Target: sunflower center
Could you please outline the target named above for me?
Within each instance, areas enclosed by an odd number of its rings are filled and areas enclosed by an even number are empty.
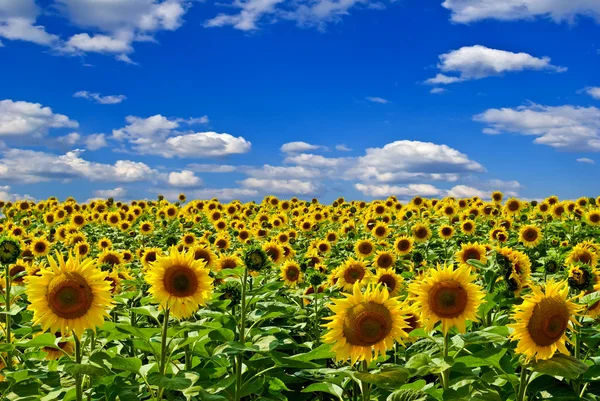
[[[389,310],[383,305],[372,302],[366,302],[354,306],[347,313],[343,323],[343,328],[344,336],[350,345],[361,346],[371,346],[378,343],[386,338],[391,331],[393,323],[393,320]]]
[[[77,273],[65,273],[55,277],[49,284],[47,298],[49,306],[53,313],[61,318],[68,319],[76,319],[85,315],[91,307],[94,299],[93,293],[91,288],[85,279]]]
[[[222,269],[232,269],[237,267],[235,260],[231,259],[227,259],[223,261],[221,265]]]
[[[440,282],[434,285],[429,294],[429,307],[435,314],[443,318],[454,318],[460,316],[466,308],[468,301],[468,292],[458,283],[449,279],[449,281]]]
[[[538,346],[548,346],[554,343],[560,339],[566,330],[569,320],[569,311],[563,302],[556,298],[545,298],[534,307],[533,312],[528,324],[527,328],[532,339]]]
[[[278,249],[274,247],[270,247],[265,251],[272,261],[277,261],[280,255],[280,253]]]
[[[403,252],[408,250],[410,247],[410,241],[405,239],[404,239],[400,241],[399,241],[397,246],[398,250]]]
[[[508,205],[508,209],[513,212],[518,210],[520,205],[518,202],[510,202]]]
[[[344,273],[344,278],[346,282],[350,284],[354,284],[357,280],[362,280],[363,277],[365,273],[364,269],[360,266],[356,265],[355,266],[351,266],[346,269]]]
[[[480,260],[480,253],[475,249],[468,249],[464,251],[463,261],[466,262],[472,259],[476,260]]]
[[[600,214],[594,213],[590,215],[589,218],[591,222],[596,223],[600,222]]]
[[[590,265],[591,263],[592,257],[590,253],[582,250],[583,251],[576,252],[573,256],[573,261],[578,262],[579,262]]]
[[[384,284],[388,289],[390,292],[394,291],[394,290],[396,286],[396,280],[392,275],[388,274],[384,274],[379,278],[378,283]]]
[[[427,229],[424,227],[419,227],[415,232],[415,236],[420,239],[425,238],[427,237],[428,233]]]
[[[299,275],[299,269],[295,266],[288,266],[288,267],[286,270],[286,278],[290,281],[295,281],[298,279]]]
[[[536,230],[534,229],[528,228],[530,229],[526,229],[523,233],[523,237],[526,241],[531,242],[535,241],[537,239],[538,235]]]
[[[34,247],[36,251],[40,253],[45,251],[46,250],[46,246],[45,243],[41,242],[37,242]]]
[[[371,253],[373,249],[373,246],[368,242],[363,242],[359,244],[358,249],[361,254],[365,254],[366,255]]]
[[[187,266],[175,265],[168,268],[164,275],[163,282],[166,291],[172,295],[178,297],[186,297],[195,294],[198,287],[198,280],[194,271]]]
[[[450,236],[452,233],[452,229],[449,227],[446,227],[442,228],[442,235],[445,236]]]
[[[119,264],[119,259],[116,255],[112,254],[106,254],[101,262],[106,263],[112,265]]]
[[[378,257],[377,262],[378,266],[382,268],[388,268],[392,265],[393,261],[392,257],[388,254],[383,254]]]
[[[385,235],[386,231],[385,227],[377,227],[375,231],[375,235],[377,236],[381,236]]]
[[[407,318],[405,318],[406,323],[409,325],[409,329],[406,331],[409,332],[419,327],[419,323],[418,318],[417,316],[413,314],[409,314]]]

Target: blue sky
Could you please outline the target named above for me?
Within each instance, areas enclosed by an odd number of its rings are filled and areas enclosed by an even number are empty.
[[[224,2],[177,0],[0,0],[0,198],[75,196],[79,201],[111,195],[121,199],[152,198],[159,192],[171,198],[184,191],[189,197],[252,200],[272,193],[280,197],[369,199],[395,195],[405,200],[414,196],[485,196],[496,188],[523,198],[596,196],[600,191],[597,166],[600,139],[600,0],[513,0],[509,3],[486,0],[311,1],[263,0]]]

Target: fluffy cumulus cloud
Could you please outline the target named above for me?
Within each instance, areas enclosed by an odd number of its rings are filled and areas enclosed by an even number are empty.
[[[549,57],[544,57],[538,58],[526,53],[515,53],[508,51],[493,49],[479,45],[464,47],[439,56],[440,60],[438,67],[441,72],[434,77],[424,81],[428,84],[438,85],[439,84],[449,84],[468,80],[479,79],[491,76],[501,75],[508,72],[516,72],[526,70],[545,70],[559,72],[565,72],[566,68],[552,65]],[[456,74],[452,76],[445,75],[449,73]]]
[[[587,158],[578,158],[576,161],[580,163],[591,164],[595,164],[595,161],[593,159]]]
[[[168,177],[168,181],[169,185],[177,187],[192,187],[200,185],[202,182],[200,178],[195,175],[193,171],[187,170],[183,170],[180,172],[171,172]]]
[[[304,152],[312,150],[317,150],[323,147],[318,145],[313,145],[305,142],[299,141],[292,142],[286,143],[281,146],[280,150],[285,153],[293,153]]]
[[[34,199],[28,195],[21,195],[13,193],[11,193],[11,188],[10,186],[2,185],[4,186],[0,186],[0,200],[5,202],[10,201],[12,202],[23,199]]]
[[[541,144],[567,151],[600,151],[600,109],[593,107],[578,107],[569,105],[559,106],[546,106],[535,104],[531,104],[513,108],[489,109],[482,113],[474,116],[474,120],[488,125],[483,132],[489,134],[497,134],[505,132],[534,136],[536,144]]]
[[[45,107],[38,103],[32,103],[24,101],[14,101],[10,99],[0,100],[0,137],[22,136],[33,136],[40,137],[46,135],[49,130],[53,128],[77,128],[79,124],[65,115],[54,113],[50,107]]]
[[[535,17],[550,18],[556,22],[567,21],[572,22],[577,15],[590,16],[600,22],[600,2],[593,0],[505,0],[445,0],[441,5],[452,12],[451,18],[454,22],[467,23],[487,19],[512,20],[529,19]]]
[[[447,191],[446,195],[451,196],[457,198],[468,198],[476,196],[482,198],[489,198],[491,193],[482,191],[482,190],[465,185],[457,185]]]
[[[40,45],[51,46],[57,43],[59,40],[58,36],[50,34],[46,31],[44,27],[36,24],[36,20],[41,12],[40,8],[36,4],[34,0],[2,0],[0,3],[0,37],[10,40],[16,40],[32,42]]]
[[[92,181],[125,182],[147,181],[155,179],[159,176],[158,172],[144,163],[126,160],[119,160],[112,164],[93,162],[88,161],[82,158],[83,150],[75,150],[59,155],[39,151],[16,149],[5,149],[0,154],[0,180],[28,183],[46,182],[60,180],[70,180],[80,178]]]
[[[120,199],[124,198],[127,194],[127,190],[121,187],[116,187],[118,188],[103,190],[98,190],[94,191],[94,195],[99,198],[111,198]]]
[[[392,195],[401,197],[426,196],[438,196],[442,195],[443,191],[430,184],[410,184],[407,186],[385,185],[387,184],[379,185],[374,185],[358,183],[353,186],[360,192],[367,196],[379,198],[387,197]]]
[[[113,131],[113,138],[126,142],[130,145],[133,152],[141,154],[157,155],[168,158],[191,158],[214,157],[245,153],[249,152],[252,144],[242,137],[236,137],[227,133],[205,132],[183,132],[177,131],[181,123],[194,124],[207,121],[206,116],[187,120],[179,119],[170,119],[161,115],[155,115],[148,118],[143,118],[132,116],[126,117],[127,126]]]
[[[108,146],[108,143],[107,143],[105,134],[94,134],[86,136],[84,141],[87,149],[92,151],[100,149]]]
[[[94,93],[86,91],[78,91],[73,96],[77,98],[81,98],[93,101],[99,104],[117,104],[122,102],[127,99],[125,95],[109,95],[103,96],[98,93]]]
[[[582,91],[584,92],[595,99],[600,100],[600,87],[587,87]]]

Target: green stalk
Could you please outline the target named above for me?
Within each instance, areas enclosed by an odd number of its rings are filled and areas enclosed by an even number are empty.
[[[319,344],[320,336],[318,312],[318,287],[313,286],[314,293],[315,313],[315,340],[317,347]]]
[[[244,271],[242,282],[241,297],[241,315],[239,335],[239,340],[242,345],[245,344],[245,336],[246,314],[246,284],[248,275],[248,271],[247,267]],[[235,397],[235,401],[239,401],[241,398],[242,376],[243,356],[241,353],[236,356],[236,378]]]
[[[444,369],[442,376],[442,384],[445,391],[449,388],[449,382],[450,368],[449,368],[445,370]],[[448,357],[449,349],[449,333],[444,334],[444,344],[443,353],[444,359]]]
[[[6,315],[5,319],[6,323],[6,343],[11,345],[11,329],[12,321],[10,313],[10,301],[11,303],[10,297],[11,285],[9,265],[5,265],[5,278],[6,282],[5,289],[5,303]],[[7,353],[6,365],[9,370],[13,369],[12,368],[12,351],[9,350]]]
[[[76,385],[76,401],[83,401],[83,375],[80,373],[76,373],[75,377]],[[77,335],[74,333],[75,347],[75,355],[77,364],[81,365],[82,359],[82,349],[81,342]]]
[[[527,373],[527,369],[525,367],[521,367],[520,381],[519,388],[519,392],[516,401],[525,401],[526,397],[526,389],[528,384],[528,380],[529,378]]]
[[[192,370],[192,356],[190,352],[190,348],[189,344],[186,344],[184,348],[185,354],[185,370]],[[189,333],[190,332],[186,331],[184,333],[184,337],[186,342],[189,337]]]
[[[161,352],[160,359],[159,372],[164,376],[166,372],[167,362],[167,346],[168,328],[169,314],[170,310],[167,308],[165,308],[164,318],[161,337]],[[160,401],[162,398],[164,392],[164,388],[159,387],[158,391],[157,400]]]
[[[361,381],[361,383],[362,397],[363,401],[370,401],[370,384],[363,381]],[[368,373],[369,369],[368,368],[368,362],[364,359],[361,363],[361,368],[360,370],[365,373]]]

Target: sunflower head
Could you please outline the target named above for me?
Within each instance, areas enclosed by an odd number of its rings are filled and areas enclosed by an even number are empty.
[[[413,248],[413,239],[409,237],[405,236],[399,236],[394,243],[394,250],[398,255],[402,256],[407,254],[411,252]]]
[[[395,258],[393,254],[387,251],[381,250],[375,256],[373,260],[374,265],[378,268],[387,269],[391,268],[394,266],[395,262]]]
[[[402,288],[403,282],[403,278],[392,270],[388,269],[378,268],[372,280],[373,283],[377,285],[382,285],[386,287],[389,292],[390,297],[395,297],[399,295]]]
[[[300,267],[296,262],[292,261],[286,261],[283,265],[280,270],[280,276],[283,281],[287,285],[291,287],[296,287],[299,283],[303,282],[303,274]]]
[[[424,242],[430,239],[431,235],[431,231],[429,227],[427,225],[420,223],[418,223],[411,228],[414,240],[417,242]]]
[[[246,267],[251,271],[258,272],[270,266],[271,263],[269,257],[265,251],[261,248],[257,246],[254,246],[247,249],[244,255],[243,260]]]
[[[218,287],[217,292],[222,293],[219,297],[220,300],[229,300],[231,301],[229,305],[233,307],[240,304],[241,298],[241,285],[239,281],[233,280],[228,280]]]
[[[0,264],[11,264],[16,262],[21,255],[21,246],[20,242],[16,238],[5,236],[0,237]]]
[[[359,283],[364,280],[366,281],[370,278],[371,274],[362,260],[357,260],[353,258],[348,258],[339,268],[337,272],[337,285],[344,291],[351,292],[355,283]]]
[[[596,276],[592,268],[588,264],[577,262],[569,266],[568,273],[568,283],[570,287],[577,291],[590,290],[593,288],[595,282]]]
[[[368,239],[363,239],[365,240],[360,240],[356,242],[355,247],[355,252],[357,256],[361,258],[365,258],[373,254],[375,249],[375,247],[373,243]]]
[[[461,266],[455,270],[452,265],[444,266],[438,265],[437,269],[428,269],[423,279],[410,284],[409,290],[414,300],[414,304],[419,312],[421,321],[425,324],[427,330],[432,330],[437,322],[442,322],[442,330],[445,335],[451,327],[455,326],[463,334],[466,330],[466,320],[477,320],[477,311],[485,294],[480,286],[474,283],[476,276],[471,274],[469,266]]]
[[[455,259],[457,263],[461,265],[470,266],[467,262],[470,260],[476,260],[484,264],[487,262],[486,251],[486,247],[477,243],[462,243],[460,251],[456,253]]]
[[[529,247],[534,247],[539,244],[542,239],[541,231],[539,228],[532,225],[524,225],[520,230],[519,235],[519,239],[523,244],[524,246]]]
[[[532,293],[525,296],[522,304],[513,307],[512,319],[516,322],[507,326],[515,330],[509,338],[518,341],[516,352],[525,356],[527,360],[536,359],[550,359],[557,350],[564,354],[569,354],[565,345],[567,329],[578,323],[574,319],[581,311],[581,307],[567,298],[569,289],[566,281],[558,282],[549,279],[543,290],[536,286],[532,286]]]

